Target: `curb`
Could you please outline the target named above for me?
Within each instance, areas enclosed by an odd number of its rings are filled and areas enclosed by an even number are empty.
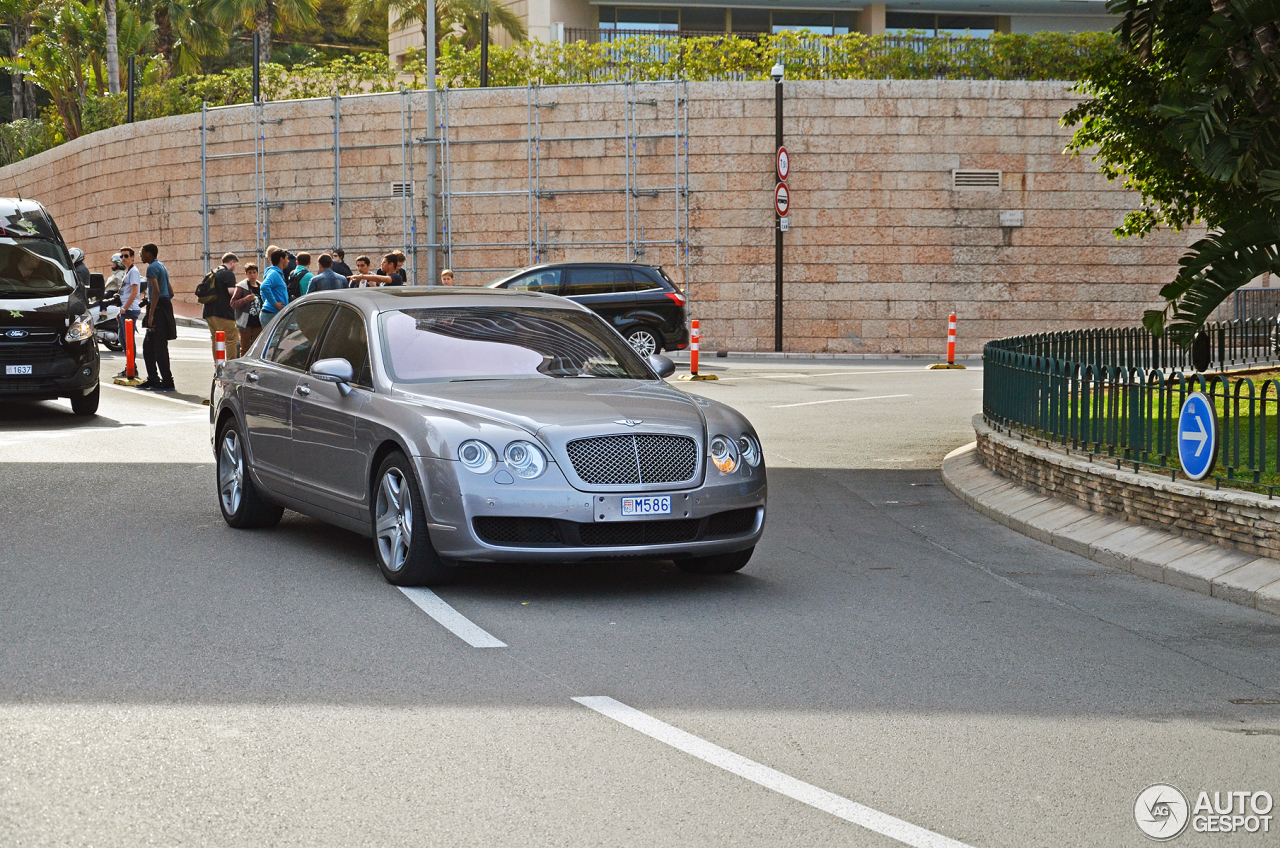
[[[941,470],[944,484],[967,505],[1003,525],[1043,543],[1155,581],[1180,587],[1280,616],[1280,562],[1095,513],[1017,485],[980,464],[974,442],[954,450],[944,459]]]
[[[177,326],[194,328],[207,329],[207,323],[202,319],[183,317],[185,316],[175,316],[175,322]]]

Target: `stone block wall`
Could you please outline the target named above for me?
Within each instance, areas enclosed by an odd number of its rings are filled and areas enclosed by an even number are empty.
[[[1134,472],[1131,465],[1117,467],[1115,461],[1052,449],[1009,433],[994,430],[979,417],[975,420],[978,459],[994,472],[1038,492],[1094,512],[1270,558],[1280,559],[1280,501],[1240,490],[1214,489],[1212,485],[1175,481],[1148,471]]]
[[[798,352],[941,353],[949,312],[960,314],[959,351],[976,353],[989,338],[1064,328],[1137,324],[1193,235],[1165,233],[1121,243],[1110,233],[1138,198],[1102,177],[1089,159],[1061,154],[1071,132],[1058,119],[1074,103],[1067,82],[828,81],[786,83],[785,132],[792,163],[790,232],[785,236],[785,348]],[[688,83],[688,254],[673,243],[686,237],[684,214],[676,215],[677,110],[673,86],[640,84],[629,94],[623,85],[458,90],[448,94],[448,198],[441,197],[441,267],[453,265],[462,284],[477,284],[536,261],[627,258],[628,235],[650,241],[642,260],[662,265],[689,290],[691,316],[701,319],[706,349],[772,350],[774,290],[774,91],[769,82]],[[426,137],[431,121],[425,92],[342,98],[338,125],[341,232],[334,225],[334,100],[267,103],[263,108],[265,222],[254,215],[253,106],[229,107],[208,112],[209,252],[251,252],[261,226],[271,242],[314,252],[340,242],[352,254],[432,241],[427,218],[429,145],[412,144],[410,160],[401,160],[401,137]],[[69,242],[85,249],[96,271],[121,244],[158,243],[180,291],[191,291],[202,274],[200,115],[189,115],[113,128],[0,170],[0,194],[34,197],[48,204]],[[1002,185],[987,190],[952,190],[953,168],[1001,170]],[[1000,227],[1000,211],[1022,211],[1022,227]],[[625,151],[628,125],[638,138],[631,166]],[[411,200],[394,195],[393,182],[412,183]],[[425,249],[418,250],[419,281],[425,283]],[[626,195],[628,166],[636,192]]]

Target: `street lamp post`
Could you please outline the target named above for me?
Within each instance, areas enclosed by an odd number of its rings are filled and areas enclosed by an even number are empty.
[[[775,207],[775,311],[774,350],[780,353],[783,349],[783,235],[780,217]],[[783,131],[783,81],[785,74],[784,66],[780,62],[772,67],[771,76],[775,83],[775,151],[783,147],[784,140]]]

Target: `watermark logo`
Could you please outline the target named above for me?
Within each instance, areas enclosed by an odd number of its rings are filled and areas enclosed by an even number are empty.
[[[1165,784],[1155,784],[1144,789],[1137,797],[1134,807],[1134,814],[1137,825],[1146,836],[1158,841],[1167,841],[1179,836],[1187,827],[1189,820],[1189,805],[1186,796],[1175,787]]]

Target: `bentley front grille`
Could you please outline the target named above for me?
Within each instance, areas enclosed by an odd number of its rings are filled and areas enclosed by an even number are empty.
[[[698,466],[698,445],[696,440],[685,436],[639,434],[635,435],[617,435],[577,440],[567,444],[567,452],[577,476],[585,482],[594,485],[630,485],[686,482],[694,479]]]

